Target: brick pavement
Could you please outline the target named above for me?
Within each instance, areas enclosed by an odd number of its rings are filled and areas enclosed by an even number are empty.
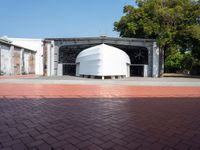
[[[200,103],[199,88],[155,87],[136,87],[114,86],[86,86],[36,85],[6,85],[0,84],[0,149],[24,150],[28,149],[33,150],[88,150],[176,150],[196,150],[200,149]]]
[[[128,98],[115,99],[103,98],[99,99],[91,98],[79,98],[75,99],[71,98],[56,99],[58,98],[28,99],[24,98],[18,99],[5,98],[0,100],[0,149],[14,149],[12,150],[35,149],[48,150],[52,149],[59,150],[63,149],[70,150],[155,150],[166,150],[170,149],[179,150],[195,150],[200,149],[200,103],[199,98]]]
[[[170,87],[148,86],[139,86],[141,87],[133,86],[111,85],[64,85],[30,84],[0,84],[0,97],[25,97],[29,98],[38,97],[36,98],[43,97],[49,98],[58,97],[67,98],[72,97],[70,98],[93,97],[104,97],[108,98],[108,97],[112,98],[117,97],[115,98],[123,97],[121,98],[132,97],[200,97],[200,87]]]

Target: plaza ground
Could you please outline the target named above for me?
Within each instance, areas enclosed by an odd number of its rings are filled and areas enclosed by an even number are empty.
[[[15,150],[30,149],[39,149],[43,150],[48,149],[52,149],[59,150],[63,149],[70,150],[171,150],[195,150],[200,149],[200,92],[199,79],[169,78],[162,78],[158,79],[148,78],[132,78],[121,80],[102,80],[87,79],[72,77],[42,77],[26,76],[26,78],[17,77],[17,78],[5,78],[0,79],[0,149],[11,149]]]

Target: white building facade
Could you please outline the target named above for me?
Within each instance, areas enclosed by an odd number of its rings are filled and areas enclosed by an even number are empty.
[[[8,39],[13,42],[11,43],[13,44],[21,46],[25,48],[31,49],[32,51],[36,52],[35,59],[35,74],[38,75],[43,75],[44,72],[42,71],[44,70],[43,67],[44,66],[43,61],[43,40],[41,39],[34,39],[18,38],[8,38]]]
[[[163,70],[163,65],[162,58],[163,56],[158,46],[157,45],[155,40],[149,39],[120,38],[100,37],[89,37],[87,38],[48,38],[44,40],[44,56],[46,56],[44,63],[46,69],[45,71],[48,76],[56,76],[71,75],[75,76],[77,71],[77,63],[77,59],[79,54],[86,49],[103,44],[105,44],[115,48],[117,48],[125,52],[129,56],[130,60],[130,72],[129,76],[152,77],[158,77],[162,74]],[[88,67],[83,67],[90,69],[90,65],[93,65],[91,61],[91,64],[88,64]],[[114,55],[112,56],[107,54],[108,57],[115,57]],[[92,59],[90,58],[93,57],[88,55],[88,59]],[[96,64],[97,69],[99,64]],[[112,68],[115,69],[115,67]],[[107,67],[110,68],[112,67]]]
[[[35,58],[36,52],[30,49],[20,46],[13,44],[12,41],[7,40],[3,39],[0,39],[0,75],[16,75],[31,74],[35,74]]]
[[[21,70],[28,73],[28,69],[31,63],[29,60],[29,54],[26,54],[28,50],[35,53],[34,57],[35,65],[34,64],[35,69],[34,73],[37,75],[55,76],[72,75],[94,75],[90,72],[91,66],[96,72],[95,76],[115,76],[119,75],[128,77],[130,76],[153,77],[158,77],[162,74],[163,70],[163,57],[161,51],[157,45],[155,40],[149,39],[120,38],[103,37],[90,37],[86,38],[56,38],[36,39],[14,38],[7,38],[11,45],[15,46],[15,58],[23,55],[23,59],[26,63],[21,66]],[[1,60],[2,64],[7,64],[12,63],[11,59],[14,55],[13,56],[4,54],[9,50],[13,51],[11,47],[4,47],[1,51]],[[2,65],[1,70],[4,68],[4,72],[10,72],[10,74],[14,74],[13,73],[12,69]],[[87,53],[87,56],[83,59],[82,55],[86,52],[92,49],[93,54]],[[19,71],[20,65],[15,66]],[[122,59],[126,64],[125,66],[122,62]],[[123,69],[125,73],[121,74]],[[129,69],[126,68],[128,63]],[[93,61],[89,60],[93,59]]]

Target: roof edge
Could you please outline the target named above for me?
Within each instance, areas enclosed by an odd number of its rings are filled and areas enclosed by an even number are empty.
[[[43,40],[47,41],[51,40],[58,41],[62,41],[66,40],[70,41],[79,40],[93,40],[97,39],[102,40],[121,40],[134,41],[132,40],[139,41],[153,42],[157,41],[155,39],[151,39],[135,38],[119,37],[113,37],[102,36],[98,37],[82,37],[66,38],[46,38]]]

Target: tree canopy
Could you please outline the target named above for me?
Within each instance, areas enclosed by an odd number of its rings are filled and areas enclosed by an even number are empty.
[[[129,5],[124,6],[124,14],[119,21],[114,23],[114,30],[119,32],[121,37],[142,38],[151,38],[156,39],[161,49],[165,50],[165,58],[169,57],[173,58],[169,55],[173,55],[180,52],[183,53],[186,51],[191,51],[192,56],[196,59],[200,60],[200,1],[194,0],[136,0],[137,4],[137,7]]]

